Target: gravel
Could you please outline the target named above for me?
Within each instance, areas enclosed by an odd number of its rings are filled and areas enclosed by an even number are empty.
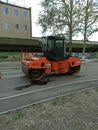
[[[19,110],[2,115],[0,115],[0,130],[98,130],[98,88],[95,89],[79,92],[65,96],[60,97],[47,102],[41,103]]]

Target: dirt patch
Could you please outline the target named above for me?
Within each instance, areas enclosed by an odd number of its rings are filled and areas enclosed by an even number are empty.
[[[92,89],[94,90],[90,90],[77,93],[66,96],[60,97],[53,100],[38,104],[34,105],[30,107],[19,110],[13,112],[7,113],[9,114],[0,115],[0,130],[98,130],[98,89]]]

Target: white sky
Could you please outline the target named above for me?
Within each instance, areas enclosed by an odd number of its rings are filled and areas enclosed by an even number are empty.
[[[16,4],[20,6],[20,5],[23,6],[27,7],[31,7],[32,13],[32,36],[35,37],[41,37],[42,36],[41,31],[41,27],[40,26],[36,24],[39,12],[40,12],[41,8],[39,4],[40,4],[41,0],[7,0],[10,2],[8,3]],[[98,41],[98,33],[94,34],[94,36],[92,36],[91,40],[94,41]],[[81,40],[81,37],[77,37],[76,39]],[[6,0],[2,0],[0,1],[6,2]]]

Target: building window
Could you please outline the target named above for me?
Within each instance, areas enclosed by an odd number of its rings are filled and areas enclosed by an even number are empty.
[[[8,23],[4,23],[4,27],[5,29],[9,29],[10,28],[10,24]]]
[[[19,24],[15,24],[15,29],[18,30],[19,30]]]
[[[24,25],[24,30],[27,31],[28,29],[28,25]]]
[[[4,14],[8,14],[9,13],[8,8],[4,8],[3,10]]]
[[[18,10],[14,10],[14,15],[16,16],[20,15],[19,14]]]
[[[23,17],[26,18],[27,16],[27,12],[23,12]]]

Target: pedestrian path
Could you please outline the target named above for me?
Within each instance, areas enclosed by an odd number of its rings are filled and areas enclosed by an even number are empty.
[[[19,68],[21,65],[21,61],[0,61],[0,69],[3,68],[1,69],[10,68]]]

